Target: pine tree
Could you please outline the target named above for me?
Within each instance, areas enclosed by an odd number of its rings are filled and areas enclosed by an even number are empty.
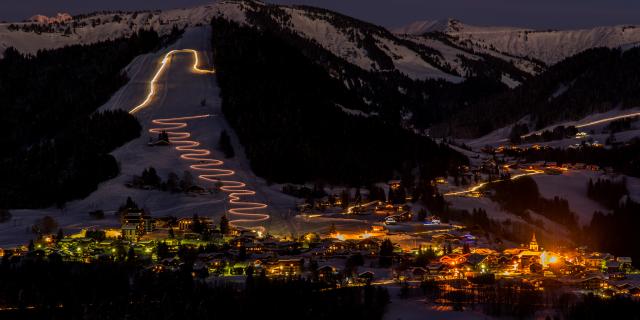
[[[194,214],[192,220],[192,224],[191,228],[194,233],[202,233],[204,227],[201,222],[198,215],[196,214]]]
[[[190,187],[194,185],[193,177],[191,173],[188,171],[184,171],[182,179],[180,182],[180,187],[184,193],[185,192],[190,188]]]
[[[226,158],[231,158],[235,156],[235,152],[231,143],[231,139],[226,130],[223,130],[220,135],[219,141],[218,145],[220,149],[224,154]]]
[[[328,232],[330,233],[328,234],[335,234],[337,232],[336,227],[334,223],[332,223],[329,228]]]
[[[229,221],[225,214],[223,215],[220,220],[220,224],[219,225],[221,234],[226,235],[228,234],[230,230]]]
[[[179,183],[180,185],[179,177],[174,172],[170,172],[168,175],[167,180],[167,188],[171,193],[179,191],[180,188]]]
[[[135,260],[135,252],[133,247],[129,247],[129,249],[127,255],[127,261],[130,262],[134,262]]]
[[[393,244],[390,239],[384,239],[380,247],[379,256],[379,262],[380,266],[384,268],[389,267],[392,265],[392,260],[394,248]]]

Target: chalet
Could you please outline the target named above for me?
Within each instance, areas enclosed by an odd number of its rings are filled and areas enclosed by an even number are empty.
[[[122,215],[121,221],[123,225],[128,225],[126,224],[134,225],[138,228],[140,236],[145,233],[153,231],[155,227],[154,221],[152,217],[144,211],[140,210],[131,210]]]
[[[329,265],[323,265],[317,269],[317,271],[319,278],[324,279],[330,279],[334,277],[338,272],[337,268],[333,266]]]
[[[278,260],[274,262],[267,262],[264,266],[268,274],[274,276],[292,276],[300,274],[304,263],[303,259],[284,259],[282,260]]]
[[[608,258],[608,254],[593,253],[593,254],[589,255],[584,258],[584,263],[586,267],[599,270],[603,268],[606,264],[607,258]]]
[[[122,226],[122,238],[130,241],[136,241],[139,234],[139,226],[137,225],[127,223]]]
[[[632,269],[632,258],[630,257],[617,257],[616,260],[619,264],[620,262],[620,269],[625,272],[627,272]]]
[[[189,194],[194,195],[205,195],[207,194],[207,190],[204,188],[196,185],[192,185],[185,191]]]
[[[607,272],[610,273],[616,273],[620,272],[621,268],[620,269],[620,264],[618,261],[610,260],[605,262],[605,267]]]
[[[375,275],[375,273],[371,271],[366,271],[359,274],[358,275],[358,281],[363,282],[370,282],[374,279]]]
[[[600,167],[597,165],[596,165],[590,164],[592,165],[587,165],[586,169],[593,171],[600,171]]]
[[[473,253],[466,257],[466,262],[465,260],[464,265],[475,271],[485,271],[487,267],[487,263],[488,257],[489,256],[481,254]]]
[[[586,168],[586,165],[583,163],[575,163],[573,166],[574,169],[578,170],[582,170]]]

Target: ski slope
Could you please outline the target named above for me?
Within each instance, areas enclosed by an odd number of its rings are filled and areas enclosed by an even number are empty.
[[[120,222],[114,213],[129,195],[142,207],[149,210],[154,217],[170,215],[178,217],[190,217],[196,214],[213,218],[217,222],[223,214],[230,212],[230,219],[249,219],[240,216],[232,217],[236,204],[229,204],[227,192],[204,195],[193,195],[152,190],[129,189],[124,185],[148,166],[153,166],[164,181],[170,171],[181,175],[187,169],[195,177],[201,174],[190,166],[194,163],[181,158],[182,152],[170,146],[148,146],[149,139],[157,136],[148,131],[158,127],[154,120],[207,114],[215,116],[188,119],[189,130],[192,140],[197,140],[202,148],[217,154],[217,141],[222,130],[228,130],[236,153],[235,158],[224,160],[224,168],[235,172],[233,180],[244,182],[246,188],[257,192],[245,201],[267,204],[269,208],[262,213],[271,215],[268,220],[258,218],[256,223],[241,223],[245,227],[262,227],[272,233],[294,234],[296,230],[288,220],[288,212],[294,207],[296,199],[282,194],[252,173],[242,147],[233,131],[222,115],[218,88],[215,75],[193,72],[194,60],[191,54],[181,54],[169,55],[164,71],[155,79],[156,93],[145,106],[134,113],[143,127],[142,136],[115,150],[112,154],[120,164],[121,172],[118,177],[100,184],[98,190],[84,199],[70,202],[62,209],[53,208],[30,210],[22,209],[12,210],[13,219],[0,226],[0,247],[10,247],[24,245],[34,236],[29,230],[35,219],[48,215],[54,217],[65,232],[69,233],[92,227],[120,227]],[[122,109],[128,111],[143,103],[148,96],[150,85],[168,52],[173,50],[192,49],[198,52],[200,57],[199,65],[204,69],[211,68],[210,26],[188,28],[183,37],[170,47],[155,53],[139,56],[125,69],[131,80],[98,110]],[[87,212],[98,209],[105,210],[105,220],[93,220]],[[197,183],[204,187],[213,187],[202,181]],[[203,99],[207,104],[201,106]]]

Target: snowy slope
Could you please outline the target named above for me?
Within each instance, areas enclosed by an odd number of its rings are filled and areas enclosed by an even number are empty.
[[[131,13],[116,12],[112,13],[101,13],[76,16],[70,19],[66,18],[60,21],[58,16],[53,27],[55,32],[47,32],[39,33],[20,30],[10,30],[11,25],[19,27],[31,25],[35,22],[11,23],[0,24],[0,56],[7,47],[14,47],[20,52],[33,54],[42,49],[51,49],[78,44],[88,44],[130,35],[141,28],[148,29],[152,28],[162,34],[168,34],[175,25],[179,28],[208,24],[215,15],[223,15],[242,24],[245,19],[244,10],[245,5],[241,3],[218,2],[214,4],[185,9],[178,9],[162,11],[154,11]],[[50,19],[37,16],[33,18],[41,25],[47,24]],[[68,28],[70,33],[65,34]]]
[[[432,32],[443,32],[447,29],[449,21],[447,20],[426,20],[424,21],[416,21],[404,26],[397,28],[391,29],[391,31],[397,34],[414,35],[421,35],[425,33]]]
[[[415,22],[405,27],[397,29],[394,31],[415,35],[436,31],[444,33],[455,38],[457,43],[466,47],[500,52],[519,57],[530,57],[541,61],[549,65],[588,49],[596,47],[628,47],[640,44],[640,29],[636,26],[608,26],[577,30],[539,30],[511,27],[489,27],[468,25],[456,20],[447,20],[446,26],[442,26],[442,23],[435,24],[431,22]]]
[[[188,130],[192,133],[192,138],[201,142],[202,146],[217,154],[217,142],[222,129],[230,133],[236,156],[231,159],[225,159],[224,168],[236,171],[234,179],[245,182],[250,189],[256,191],[256,195],[245,200],[266,203],[270,206],[265,212],[271,215],[271,219],[261,223],[268,231],[288,234],[296,231],[287,218],[286,213],[295,206],[296,200],[275,190],[253,174],[238,139],[222,115],[220,98],[215,76],[192,73],[193,57],[189,54],[178,54],[172,58],[169,65],[157,83],[157,93],[148,106],[135,115],[143,127],[142,136],[111,152],[121,166],[121,173],[115,178],[101,183],[96,191],[84,199],[68,202],[63,210],[54,208],[11,210],[13,217],[11,221],[0,225],[0,247],[11,247],[27,243],[34,235],[28,230],[35,220],[46,215],[54,217],[66,233],[76,232],[83,228],[96,227],[120,227],[119,218],[113,214],[127,197],[131,196],[139,205],[151,212],[152,216],[158,217],[170,215],[178,217],[190,217],[194,214],[210,217],[217,221],[229,209],[235,206],[228,204],[227,194],[223,192],[204,195],[194,195],[128,188],[124,185],[149,166],[153,166],[164,181],[171,171],[181,176],[183,171],[188,170],[191,163],[180,158],[181,153],[171,146],[148,146],[149,129],[157,126],[152,123],[153,119],[168,118],[209,114],[214,116],[190,121]],[[148,91],[149,83],[165,54],[173,49],[191,48],[200,51],[200,63],[203,68],[211,68],[210,27],[189,27],[182,38],[169,48],[164,48],[158,52],[139,56],[125,69],[131,80],[117,92],[99,110],[123,109],[128,111],[143,101]],[[105,210],[105,220],[94,220],[87,213],[97,209]],[[198,185],[211,189],[212,184],[199,180]],[[205,98],[206,106],[200,105]],[[199,174],[192,171],[194,178]]]
[[[86,44],[129,35],[141,28],[152,28],[162,34],[168,33],[175,25],[180,28],[208,24],[216,15],[243,24],[251,24],[247,16],[265,14],[282,28],[290,31],[306,39],[316,42],[333,54],[367,71],[391,71],[395,69],[414,79],[444,79],[457,82],[460,78],[447,72],[425,60],[418,52],[401,44],[394,35],[382,28],[331,12],[306,7],[266,5],[260,2],[220,1],[207,5],[184,9],[130,13],[103,13],[78,16],[54,24],[54,32],[38,33],[12,29],[10,27],[31,26],[33,22],[7,24],[0,24],[0,55],[6,48],[11,46],[24,53],[35,53],[40,49],[51,49],[76,44]],[[392,69],[372,57],[372,46],[376,46],[375,50],[382,50],[393,62]],[[45,24],[51,19],[44,17],[38,17],[39,24]],[[364,43],[371,40],[372,44]]]

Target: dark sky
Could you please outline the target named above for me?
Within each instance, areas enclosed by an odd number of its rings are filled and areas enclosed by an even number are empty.
[[[634,0],[437,0],[272,0],[268,2],[292,4],[305,4],[323,7],[334,10],[368,21],[385,26],[400,26],[416,20],[431,20],[452,17],[470,24],[487,25],[506,25],[539,28],[551,28],[562,29],[622,24],[640,24],[640,1]],[[208,0],[0,0],[0,20],[19,21],[37,13],[52,15],[57,12],[84,13],[99,10],[112,10],[159,9],[191,6],[212,2]]]

